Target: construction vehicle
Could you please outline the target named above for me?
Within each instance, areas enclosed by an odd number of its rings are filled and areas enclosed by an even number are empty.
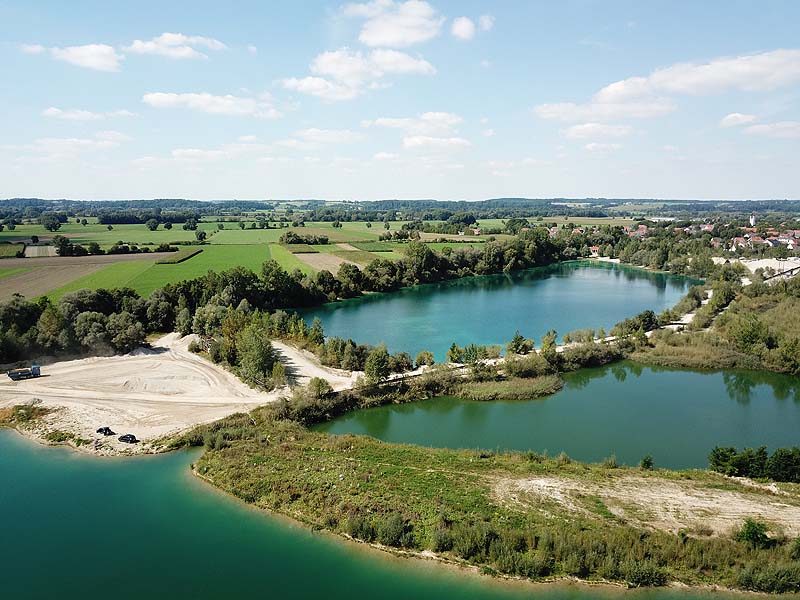
[[[32,378],[41,377],[41,371],[39,365],[32,365],[28,368],[24,368],[14,369],[8,372],[7,374],[9,378],[15,381]]]

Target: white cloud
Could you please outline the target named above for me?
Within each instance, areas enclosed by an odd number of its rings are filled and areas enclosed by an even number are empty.
[[[437,70],[427,61],[396,50],[376,49],[366,54],[344,47],[337,50],[324,52],[315,57],[310,66],[310,70],[315,75],[302,78],[289,78],[282,81],[284,88],[319,97],[331,101],[354,99],[367,89],[375,89],[382,86],[381,79],[388,75],[397,74],[410,74],[433,75]]]
[[[564,131],[564,135],[568,138],[573,139],[599,138],[614,137],[623,137],[633,133],[633,128],[626,125],[610,125],[598,123],[586,123],[584,124],[571,126]]]
[[[137,54],[148,54],[165,56],[174,59],[207,58],[207,55],[197,50],[198,47],[210,50],[221,50],[226,49],[226,45],[218,40],[211,38],[199,36],[188,36],[184,34],[166,32],[147,41],[136,40],[122,50],[126,52]]]
[[[438,137],[419,135],[415,136],[407,136],[403,138],[403,147],[410,149],[447,150],[463,149],[472,145],[468,140],[458,137]]]
[[[359,34],[359,40],[364,44],[371,47],[405,47],[428,41],[438,35],[445,20],[429,3],[419,0],[410,0],[403,2],[395,2],[391,0],[376,0],[371,2],[346,4],[343,8],[343,12],[346,16],[366,19]]]
[[[405,53],[395,50],[379,49],[371,52],[370,59],[375,66],[379,69],[382,74],[386,73],[397,74],[411,74],[432,75],[436,73],[436,69],[427,61],[421,58],[415,58]]]
[[[41,54],[46,52],[47,48],[42,45],[38,44],[21,44],[20,49],[23,53],[32,54]]]
[[[109,131],[100,131],[91,138],[40,138],[29,144],[20,147],[17,149],[32,152],[47,160],[74,159],[82,152],[89,151],[106,150],[117,147],[123,142],[131,139],[120,132]]]
[[[719,125],[724,128],[728,128],[743,125],[754,122],[756,120],[756,116],[747,114],[737,113],[731,113],[722,118]]]
[[[487,60],[488,59],[483,59],[479,63],[481,67],[486,69],[491,68],[492,64],[491,61]]]
[[[249,54],[253,55],[257,55],[258,54],[258,50],[256,46],[251,44],[247,46],[247,50]]]
[[[585,149],[591,152],[600,152],[613,151],[621,149],[623,147],[619,144],[615,143],[604,143],[592,142],[584,146]]]
[[[362,134],[348,130],[327,130],[315,128],[309,128],[295,132],[295,137],[303,141],[315,144],[331,144],[352,143],[362,140],[364,136]]]
[[[378,152],[373,156],[373,160],[380,161],[390,161],[395,160],[400,157],[397,153],[382,152]]]
[[[537,106],[534,111],[540,118],[566,121],[589,120],[609,120],[621,118],[648,118],[662,116],[675,110],[675,105],[668,99],[660,98],[646,101],[623,103],[592,102],[587,104],[563,103],[545,104]]]
[[[63,48],[53,47],[48,49],[50,54],[54,59],[62,61],[85,68],[102,71],[111,72],[119,70],[120,62],[124,60],[124,56],[120,54],[111,46],[103,44],[89,44],[87,45],[67,47]]]
[[[456,38],[467,41],[473,39],[476,31],[476,27],[473,21],[467,17],[458,17],[453,22],[451,26],[451,34]]]
[[[224,150],[212,150],[192,148],[181,148],[172,150],[171,153],[172,158],[178,159],[195,160],[215,160],[227,157],[228,155]]]
[[[324,78],[308,76],[303,78],[287,78],[282,80],[282,84],[285,89],[296,91],[302,93],[316,96],[329,101],[349,100],[355,98],[361,93],[360,89],[350,87],[332,82]]]
[[[795,139],[800,138],[800,121],[784,121],[769,124],[753,125],[746,128],[745,132],[749,134],[762,135],[774,138],[787,139]]]
[[[484,137],[493,137],[495,134],[495,130],[490,128],[489,129],[485,129],[482,133]]]
[[[135,116],[135,113],[127,110],[119,110],[104,112],[96,112],[78,109],[62,109],[55,107],[50,107],[42,111],[42,116],[67,120],[84,121],[102,120],[107,118],[118,117],[126,117]]]
[[[587,104],[561,103],[540,105],[534,109],[541,118],[568,120],[606,120],[618,118],[646,118],[664,115],[675,109],[674,103],[664,94],[678,94],[697,95],[721,93],[732,91],[759,92],[768,91],[800,81],[800,50],[789,49],[716,59],[705,63],[681,63],[653,71],[650,75],[629,78],[612,83],[598,91]]]
[[[401,129],[407,134],[429,136],[442,136],[454,133],[456,127],[464,120],[458,114],[443,112],[427,112],[414,117],[397,118],[393,117],[383,117],[372,120],[362,121],[362,126],[367,127],[371,126],[388,128]]]
[[[270,103],[263,99],[227,95],[221,96],[208,93],[173,93],[155,92],[146,94],[141,98],[144,103],[157,108],[184,108],[212,114],[218,114],[238,116],[249,116],[261,118],[276,118],[281,116],[280,112],[275,109]]]
[[[253,135],[242,135],[237,138],[238,142],[248,143],[252,143],[257,141],[257,136]]]
[[[111,142],[122,142],[131,140],[132,138],[120,132],[112,130],[108,130],[104,131],[96,132],[95,137],[100,140]]]
[[[486,14],[479,16],[478,23],[479,26],[482,31],[488,31],[492,29],[494,25],[495,19],[493,16]]]

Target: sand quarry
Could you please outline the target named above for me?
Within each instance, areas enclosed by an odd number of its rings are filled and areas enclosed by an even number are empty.
[[[44,429],[67,431],[89,441],[99,437],[95,432],[101,426],[109,426],[118,435],[102,439],[102,450],[109,453],[152,450],[152,442],[166,435],[186,430],[196,425],[211,422],[236,412],[247,411],[257,406],[276,401],[289,391],[285,388],[267,393],[252,389],[226,370],[187,350],[192,336],[182,338],[173,332],[150,345],[124,356],[94,357],[42,365],[42,377],[14,382],[4,376],[0,381],[0,408],[36,401],[55,411],[43,418]],[[304,384],[312,377],[324,377],[337,390],[352,387],[358,374],[330,369],[320,365],[313,354],[276,342],[275,346],[294,384]],[[143,443],[132,446],[118,441],[116,437],[125,433],[133,433]]]

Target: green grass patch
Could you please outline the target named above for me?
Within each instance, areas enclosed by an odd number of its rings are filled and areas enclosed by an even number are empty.
[[[375,242],[353,242],[352,245],[360,250],[368,252],[391,252],[400,248],[397,243],[386,242],[382,241],[377,241]]]
[[[171,256],[159,260],[154,264],[177,264],[185,261],[195,256],[204,250],[199,247],[189,247],[180,249]]]
[[[358,250],[360,251],[356,251],[337,250],[332,252],[332,254],[346,260],[351,261],[363,266],[368,264],[378,258],[385,258],[385,256],[373,254],[374,253]]]
[[[21,267],[20,268],[4,269],[0,268],[0,279],[1,279],[15,275],[21,274],[31,270],[31,268]]]
[[[285,249],[289,252],[293,254],[305,254],[320,253],[315,247],[308,244],[281,244],[280,246]]]
[[[513,378],[501,381],[473,382],[462,385],[456,395],[467,399],[479,401],[510,400],[530,400],[540,398],[555,393],[563,387],[563,381],[556,375],[545,375],[540,377],[528,378]]]
[[[0,243],[0,259],[7,258],[12,258],[17,257],[18,253],[24,250],[24,245],[18,244]]]
[[[219,272],[237,266],[241,266],[260,273],[262,264],[269,259],[271,254],[267,245],[246,246],[216,246],[206,245],[200,253],[190,260],[174,264],[157,264],[153,261],[135,261],[115,263],[94,273],[76,280],[67,285],[48,294],[49,299],[56,300],[66,293],[85,288],[91,289],[121,287],[130,287],[144,297],[148,296],[155,290],[167,284],[195,278],[204,275],[209,271]]]
[[[278,244],[269,244],[269,250],[271,259],[275,260],[278,264],[288,272],[292,272],[296,269],[300,269],[303,273],[310,274],[315,273],[315,270],[305,263],[301,261],[285,248]]]
[[[139,276],[153,266],[153,261],[130,261],[111,264],[95,272],[77,279],[45,295],[51,300],[56,301],[65,294],[82,289],[107,289],[121,287],[133,287],[132,282]]]

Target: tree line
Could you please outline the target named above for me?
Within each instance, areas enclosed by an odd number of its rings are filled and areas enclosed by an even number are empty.
[[[272,259],[264,263],[259,274],[239,266],[222,272],[211,272],[199,278],[169,284],[156,290],[146,299],[127,288],[108,290],[83,290],[65,295],[55,303],[44,297],[32,302],[18,296],[0,306],[0,363],[6,363],[44,354],[125,352],[141,343],[148,332],[186,331],[186,322],[194,322],[199,310],[198,328],[211,315],[222,320],[224,314],[243,305],[252,311],[270,312],[277,309],[307,307],[342,298],[353,298],[366,292],[395,290],[405,286],[546,265],[563,257],[568,247],[549,238],[545,232],[534,232],[520,239],[485,243],[481,248],[458,248],[448,253],[439,253],[418,242],[409,242],[403,259],[396,261],[378,258],[362,270],[350,263],[342,264],[335,276],[326,269],[310,276],[296,270],[290,274]],[[83,329],[77,330],[77,317],[83,313],[93,313],[89,336]]]

